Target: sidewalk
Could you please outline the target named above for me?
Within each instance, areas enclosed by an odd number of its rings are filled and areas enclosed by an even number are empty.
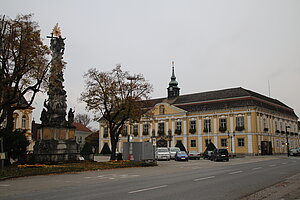
[[[300,173],[291,177],[286,180],[263,190],[257,192],[246,197],[242,198],[242,200],[300,200]]]

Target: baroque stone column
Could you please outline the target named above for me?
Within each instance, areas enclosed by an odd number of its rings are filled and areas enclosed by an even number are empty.
[[[46,36],[51,39],[50,44],[50,48],[52,52],[48,90],[48,99],[44,101],[44,108],[41,114],[41,118],[40,118],[42,125],[38,132],[39,137],[34,148],[35,159],[39,162],[56,162],[77,160],[79,156],[79,145],[76,144],[75,137],[75,128],[72,124],[74,120],[74,112],[71,108],[68,113],[68,120],[66,120],[67,112],[66,113],[67,108],[66,99],[67,95],[63,85],[64,80],[63,75],[63,71],[65,67],[65,63],[63,60],[63,56],[65,48],[64,38],[62,38],[60,29],[57,23],[50,36]]]

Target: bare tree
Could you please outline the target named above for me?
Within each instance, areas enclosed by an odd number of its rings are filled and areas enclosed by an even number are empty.
[[[7,118],[7,125],[6,130],[11,131],[13,127],[13,113],[15,109],[26,108],[31,105],[37,92],[41,89],[42,85],[47,78],[47,74],[49,66],[48,57],[50,52],[47,46],[44,45],[40,37],[40,32],[38,24],[31,19],[33,15],[19,15],[14,20],[4,16],[0,16],[0,94],[0,125]],[[20,104],[24,99],[25,94],[29,102]]]
[[[91,120],[90,116],[86,114],[76,114],[74,121],[82,124],[87,127],[88,127],[89,123],[90,125]]]
[[[143,108],[145,107],[142,100],[148,99],[149,95],[152,90],[152,86],[147,82],[141,74],[131,76],[128,71],[122,71],[120,65],[110,72],[100,72],[95,69],[91,69],[84,75],[85,79],[86,89],[81,95],[81,100],[87,104],[87,109],[94,112],[96,116],[95,121],[105,120],[110,133],[111,148],[112,152],[111,159],[115,161],[115,154],[117,145],[121,131],[126,121],[131,120],[138,121],[145,111]]]

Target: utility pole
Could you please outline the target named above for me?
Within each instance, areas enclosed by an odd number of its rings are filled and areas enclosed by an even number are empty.
[[[288,158],[290,156],[289,151],[289,147],[288,134],[290,130],[290,126],[286,126],[286,139],[287,153]]]

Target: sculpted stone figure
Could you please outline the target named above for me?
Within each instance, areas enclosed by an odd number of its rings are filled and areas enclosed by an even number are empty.
[[[49,120],[48,118],[48,114],[45,108],[42,110],[42,111],[40,119],[42,124],[44,125],[48,124]]]
[[[68,121],[69,125],[73,125],[72,124],[74,121],[74,115],[75,111],[71,110],[73,109],[71,107],[68,113]]]

